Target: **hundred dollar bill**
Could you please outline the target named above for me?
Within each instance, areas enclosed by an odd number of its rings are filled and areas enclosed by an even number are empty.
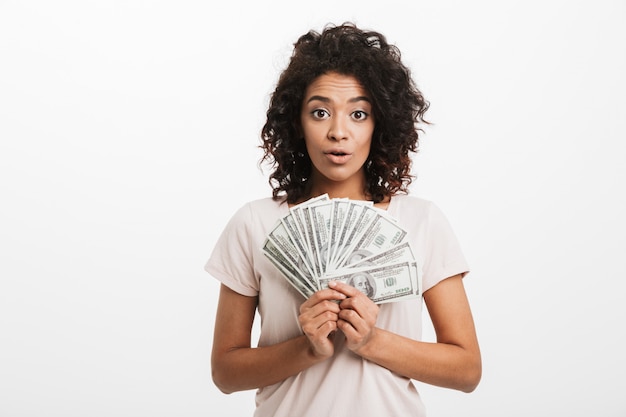
[[[343,271],[342,273],[329,275],[320,280],[320,288],[327,288],[330,281],[339,281],[344,282],[355,287],[361,291],[377,304],[413,298],[421,296],[418,277],[418,267],[416,262],[402,262],[397,264],[376,266],[363,268],[357,268]]]
[[[347,266],[350,268],[358,268],[365,267],[369,265],[378,265],[393,264],[403,262],[414,262],[416,258],[409,242],[405,241],[382,252],[371,255],[363,258],[356,263]]]
[[[279,221],[282,223],[289,238],[296,248],[300,256],[300,258],[303,264],[302,269],[306,268],[311,276],[313,276],[313,260],[307,244],[305,238],[300,235],[296,219],[292,213],[290,213],[284,217]]]
[[[308,258],[310,259],[312,268],[314,275],[318,278],[323,275],[322,268],[320,264],[318,251],[315,242],[315,236],[314,225],[309,214],[310,208],[308,205],[303,207],[298,207],[292,210],[297,225],[300,230],[300,235],[304,236],[305,243],[305,247],[308,253]]]
[[[362,234],[360,234],[350,247],[346,250],[346,254],[338,261],[338,268],[356,263],[364,258],[388,249],[403,242],[407,235],[407,232],[388,216],[383,211],[379,211],[370,220]]]
[[[280,250],[270,239],[267,238],[263,246],[263,253],[277,268],[282,274],[292,285],[297,290],[306,298],[309,298],[317,289],[310,286],[307,279],[301,275],[300,271],[291,264],[290,262]]]
[[[415,265],[415,273],[413,276],[415,288],[418,288],[418,294],[422,294],[422,276],[421,263],[418,262],[409,242],[406,241],[383,252],[364,258],[356,264],[351,265],[347,268],[365,268],[374,265],[390,265],[400,263],[408,262]]]
[[[318,261],[317,249],[314,244],[315,237],[314,232],[314,226],[308,213],[310,206],[323,201],[329,201],[327,193],[320,196],[312,198],[291,208],[290,212],[295,225],[295,230],[292,230],[294,235],[292,236],[294,240],[300,240],[305,251],[308,260],[314,274],[318,278],[322,276],[322,272],[320,264]]]
[[[332,225],[332,215],[331,211],[333,205],[332,201],[325,201],[314,204],[309,207],[308,214],[311,222],[314,240],[312,245],[314,249],[313,254],[314,259],[318,264],[322,275],[326,272],[327,266],[329,246],[329,237]]]
[[[306,229],[304,223],[304,219],[302,215],[303,209],[312,205],[322,202],[330,200],[327,194],[325,194],[312,198],[292,207],[289,209],[291,217],[292,217],[297,227],[296,235],[293,237],[299,237],[303,242],[309,244],[306,241],[308,238],[306,234]]]
[[[298,240],[294,241],[292,237],[289,233],[284,219],[281,219],[267,237],[280,251],[281,255],[285,257],[289,262],[292,267],[297,269],[300,275],[307,281],[311,288],[318,288],[317,279],[313,278],[312,271],[304,253],[301,244],[302,242]]]
[[[386,211],[378,209],[370,202],[345,199],[329,199],[327,195],[322,195],[290,208],[288,214],[282,217],[268,235],[262,249],[264,253],[280,272],[303,296],[309,298],[315,291],[327,287],[329,280],[340,280],[356,287],[366,293],[378,304],[421,296],[421,269],[407,240],[407,233]]]
[[[331,262],[334,254],[334,250],[337,246],[338,239],[341,232],[348,209],[351,203],[349,199],[332,199],[331,218],[331,226],[329,236],[329,249],[327,252],[327,258],[326,262],[327,266],[327,272],[332,267]]]
[[[337,247],[335,248],[333,256],[331,260],[329,269],[333,270],[337,269],[338,261],[342,259],[345,255],[345,254],[356,234],[362,231],[363,226],[369,217],[373,215],[374,210],[371,204],[362,204],[358,202],[351,201],[345,216],[345,220],[344,221],[336,243]]]

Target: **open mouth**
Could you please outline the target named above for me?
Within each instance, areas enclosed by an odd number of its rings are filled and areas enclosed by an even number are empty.
[[[348,155],[348,153],[341,151],[330,151],[325,153],[336,156],[344,156]]]
[[[337,164],[343,164],[349,161],[351,157],[351,154],[347,152],[340,150],[331,150],[326,152],[325,153],[326,156],[332,163]]]

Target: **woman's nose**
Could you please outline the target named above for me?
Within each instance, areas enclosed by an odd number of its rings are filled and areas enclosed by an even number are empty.
[[[331,122],[328,133],[328,139],[336,141],[342,140],[347,138],[347,128],[346,121],[341,117],[332,117]]]

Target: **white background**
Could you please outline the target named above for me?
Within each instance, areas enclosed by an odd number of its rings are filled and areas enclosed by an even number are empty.
[[[0,416],[247,416],[253,411],[253,391],[224,395],[211,383],[209,360],[218,283],[202,270],[218,234],[235,210],[246,201],[270,195],[257,146],[268,98],[299,34],[348,20],[383,33],[399,47],[432,108],[426,115],[434,124],[426,130],[416,162],[412,194],[434,200],[450,218],[473,269],[466,281],[484,357],[484,379],[472,395],[419,384],[431,416],[626,416],[624,277],[625,225],[626,55],[626,1],[365,1],[264,2],[148,1],[0,1]]]

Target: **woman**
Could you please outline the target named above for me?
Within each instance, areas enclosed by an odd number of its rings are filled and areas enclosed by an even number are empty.
[[[450,226],[438,208],[428,201],[407,195],[411,166],[410,153],[417,151],[419,126],[429,105],[411,79],[410,71],[402,64],[399,51],[379,33],[360,29],[350,23],[305,34],[296,42],[293,55],[273,94],[262,133],[264,160],[274,163],[270,179],[274,196],[248,203],[235,214],[223,232],[205,268],[222,283],[217,311],[212,356],[213,381],[225,393],[257,388],[256,416],[425,416],[424,407],[411,379],[471,393],[481,378],[481,358],[473,320],[462,279],[469,269]],[[413,250],[421,261],[424,297],[437,337],[436,343],[421,342],[422,298],[377,305],[360,290],[343,282],[334,282],[305,300],[261,253],[262,243],[273,226],[293,205],[324,194],[334,198],[371,201],[375,207],[388,211],[408,232]],[[251,347],[251,330],[256,310],[261,318],[261,332],[257,347]]]

